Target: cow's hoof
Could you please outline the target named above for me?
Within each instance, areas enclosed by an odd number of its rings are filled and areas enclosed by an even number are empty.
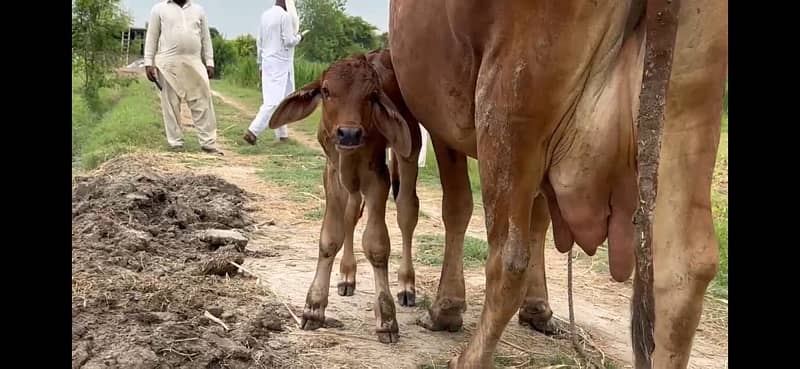
[[[547,302],[543,300],[532,303],[525,303],[519,311],[518,316],[519,323],[522,325],[528,326],[535,330],[548,336],[557,335],[564,333],[563,329],[556,322],[552,317],[553,313]]]
[[[355,287],[355,282],[339,282],[337,286],[339,296],[352,296],[354,295]]]
[[[440,315],[437,319],[433,319],[430,312],[417,320],[417,324],[431,331],[441,331],[456,332],[461,329],[463,322],[460,314],[452,316],[444,316]]]
[[[466,308],[465,300],[459,299],[444,298],[434,303],[426,315],[417,320],[417,324],[431,331],[443,331],[456,332],[460,330],[463,324],[462,315]]]
[[[400,305],[402,306],[411,307],[415,306],[415,292],[411,291],[402,291],[397,294],[397,298]]]
[[[399,330],[396,318],[396,312],[394,303],[390,295],[382,291],[378,296],[375,307],[375,312],[378,323],[376,330],[376,333],[380,342],[385,344],[398,342],[398,334]]]
[[[306,330],[315,330],[320,328],[324,325],[325,319],[324,313],[324,309],[317,307],[306,306],[303,313],[301,321],[301,329]]]
[[[376,332],[379,342],[386,344],[397,343],[399,340],[399,333],[397,332]]]

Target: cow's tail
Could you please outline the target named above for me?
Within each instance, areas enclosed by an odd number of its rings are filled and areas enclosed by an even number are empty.
[[[677,30],[680,0],[647,0],[645,20],[646,42],[642,84],[639,111],[637,117],[637,153],[639,204],[634,218],[636,237],[636,268],[632,301],[632,339],[634,355],[634,368],[639,369],[652,369],[652,355],[655,348],[654,335],[655,315],[653,257],[652,244],[652,226],[657,190],[657,177],[667,93],[671,72],[673,52]]]
[[[398,158],[395,152],[392,149],[391,153],[390,170],[391,186],[393,199],[396,201],[399,193],[400,187],[400,178],[398,164]]]

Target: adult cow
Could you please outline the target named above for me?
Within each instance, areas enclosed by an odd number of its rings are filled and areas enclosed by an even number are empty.
[[[479,325],[465,350],[450,365],[457,368],[487,368],[499,338],[512,315],[519,309],[520,320],[532,322],[539,330],[548,330],[552,313],[548,304],[543,263],[543,237],[551,217],[556,247],[564,253],[576,243],[590,255],[608,238],[611,275],[620,282],[629,278],[633,268],[634,225],[631,220],[637,205],[636,135],[635,124],[643,72],[645,33],[645,5],[644,0],[516,0],[494,1],[464,0],[391,0],[390,44],[395,72],[408,107],[430,133],[436,152],[444,194],[443,217],[446,228],[445,257],[437,298],[423,324],[432,330],[459,329],[465,302],[461,256],[464,234],[472,209],[465,157],[478,158],[490,250],[486,270],[486,297]],[[653,255],[654,278],[647,279],[653,286],[646,288],[637,274],[636,286],[655,295],[655,317],[641,311],[642,304],[634,304],[635,326],[634,349],[638,367],[686,368],[693,336],[701,313],[703,295],[717,268],[718,258],[710,207],[710,185],[718,145],[724,80],[727,72],[727,0],[683,0],[679,14],[666,107],[654,225]],[[655,351],[650,355],[648,344],[647,324],[654,324]]]

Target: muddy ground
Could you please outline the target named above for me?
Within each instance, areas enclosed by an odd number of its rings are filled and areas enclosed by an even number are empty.
[[[248,195],[238,187],[215,176],[161,173],[148,163],[127,159],[112,161],[89,177],[76,177],[73,184],[72,266],[73,270],[72,337],[73,341],[72,368],[96,369],[103,368],[130,369],[160,368],[298,368],[296,353],[281,338],[286,324],[293,321],[285,308],[274,300],[250,277],[241,274],[229,261],[241,265],[246,257],[269,257],[267,252],[254,253],[245,249],[254,221],[247,213]],[[225,326],[208,318],[208,314],[220,319]]]

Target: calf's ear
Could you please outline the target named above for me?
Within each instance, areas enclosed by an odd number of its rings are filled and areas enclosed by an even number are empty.
[[[299,121],[307,117],[314,111],[321,100],[321,95],[320,91],[321,83],[319,79],[288,95],[278,106],[269,121],[269,128],[275,129],[284,125]]]
[[[395,106],[385,93],[381,91],[376,94],[372,103],[374,123],[379,131],[387,140],[392,150],[402,157],[407,158],[410,156],[412,147],[410,131],[406,122]]]

